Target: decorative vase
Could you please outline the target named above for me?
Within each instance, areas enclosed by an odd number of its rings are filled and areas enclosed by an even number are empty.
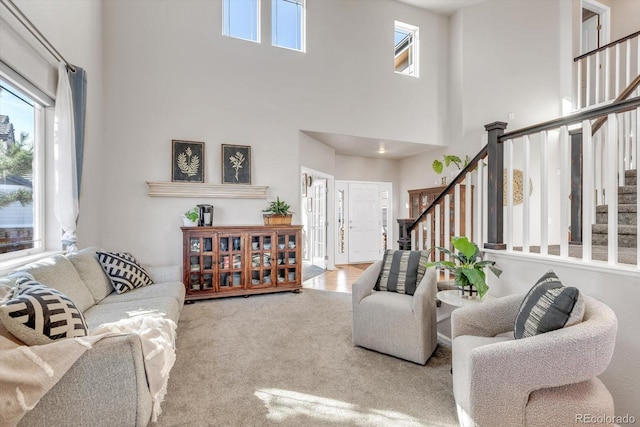
[[[198,225],[196,220],[196,222],[195,222],[188,219],[187,217],[183,216],[182,215],[183,226],[186,227],[194,227]]]
[[[460,293],[461,298],[479,298],[478,292],[474,285],[463,286],[457,285],[459,289]]]

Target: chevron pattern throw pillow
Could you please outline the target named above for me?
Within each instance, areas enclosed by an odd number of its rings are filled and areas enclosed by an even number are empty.
[[[131,254],[127,253],[101,252],[95,252],[103,269],[109,278],[116,292],[120,294],[131,290],[137,288],[153,284],[153,281],[147,272]]]
[[[0,306],[0,320],[9,332],[28,345],[43,345],[61,339],[86,336],[89,330],[83,315],[73,302],[61,292],[46,286],[28,277],[19,277],[16,282],[16,287],[13,297]]]

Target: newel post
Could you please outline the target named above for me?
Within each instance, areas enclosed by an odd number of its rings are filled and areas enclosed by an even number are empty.
[[[577,129],[569,132],[571,145],[570,151],[571,165],[571,203],[570,243],[573,244],[582,244],[582,207],[583,168],[582,147],[583,136],[582,129]]]
[[[487,217],[488,220],[487,241],[484,245],[485,248],[490,249],[505,250],[506,246],[503,242],[503,192],[504,158],[504,148],[499,138],[507,127],[507,123],[501,122],[495,122],[490,124],[485,125],[485,129],[488,133],[488,209]]]
[[[411,238],[412,240],[411,232],[408,231],[408,227],[416,220],[414,219],[397,219],[399,226],[399,237],[398,242],[400,250],[412,250],[412,245]]]

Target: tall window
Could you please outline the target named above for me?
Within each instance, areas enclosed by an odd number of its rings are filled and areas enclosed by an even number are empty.
[[[272,45],[300,51],[305,51],[305,39],[304,35],[305,31],[305,0],[272,0]]]
[[[251,41],[260,42],[259,9],[259,0],[223,0],[223,35]]]
[[[418,77],[418,27],[407,24],[397,21],[395,21],[394,65],[394,69],[396,73],[404,74]]]
[[[42,235],[43,237],[41,206],[44,199],[39,182],[43,173],[39,168],[39,152],[43,138],[42,125],[43,118],[42,105],[0,76],[0,259],[9,258],[42,250]]]

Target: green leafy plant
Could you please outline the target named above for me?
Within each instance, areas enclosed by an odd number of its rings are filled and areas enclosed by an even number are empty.
[[[435,247],[430,249],[430,251],[437,250],[450,256],[452,260],[448,261],[439,261],[427,263],[427,268],[435,266],[444,268],[454,273],[454,285],[460,287],[468,287],[472,285],[477,289],[479,297],[483,297],[487,292],[489,288],[486,282],[486,277],[484,269],[488,267],[498,278],[503,271],[496,267],[494,261],[483,261],[478,246],[474,243],[469,241],[466,237],[452,237],[451,241],[454,247],[458,252],[457,254],[443,247]]]
[[[463,167],[466,167],[470,160],[468,154],[463,161],[460,157],[453,155],[443,155],[444,162],[437,159],[433,161],[432,166],[433,169],[436,173],[441,174],[445,167],[449,167],[452,163],[456,165],[460,171]]]
[[[277,199],[278,200],[270,202],[269,207],[261,212],[269,213],[275,215],[279,215],[283,216],[288,215],[293,213],[291,209],[290,205],[283,201],[281,201],[278,196]]]
[[[195,222],[198,221],[199,217],[199,213],[197,208],[195,207],[190,210],[189,210],[184,213],[184,217],[191,221],[191,222]]]

